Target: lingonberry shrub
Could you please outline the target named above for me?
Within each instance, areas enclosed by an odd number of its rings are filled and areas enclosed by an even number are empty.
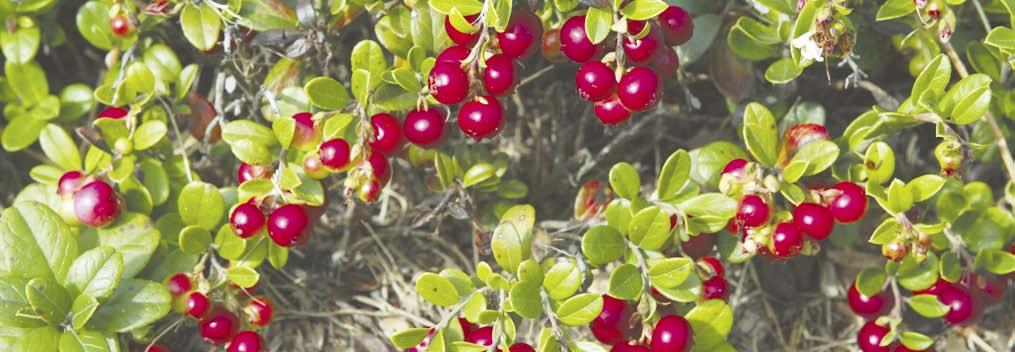
[[[562,1],[461,0],[439,1],[104,1],[64,2],[41,0],[5,7],[9,24],[0,39],[5,66],[1,83],[4,211],[0,221],[0,310],[4,351],[150,350],[300,350],[288,339],[307,324],[272,324],[282,309],[288,319],[356,327],[327,330],[335,351],[377,346],[372,334],[390,330],[393,347],[413,351],[700,351],[812,349],[833,345],[866,351],[924,351],[962,345],[1009,350],[1008,283],[1015,268],[1015,163],[1011,151],[1011,101],[1012,8],[1006,1],[676,1]],[[840,333],[816,336],[831,331],[858,335],[849,347]],[[803,320],[791,333],[774,325]],[[736,326],[733,318],[750,317],[751,327]]]

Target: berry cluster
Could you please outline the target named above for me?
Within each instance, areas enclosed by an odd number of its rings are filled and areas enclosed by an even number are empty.
[[[586,15],[573,16],[563,24],[559,33],[559,46],[562,53],[573,61],[582,64],[576,75],[576,86],[581,98],[594,103],[594,112],[601,122],[608,125],[620,124],[630,118],[632,112],[644,111],[656,104],[661,96],[662,79],[675,73],[679,65],[679,60],[673,46],[680,45],[688,41],[693,33],[693,23],[689,14],[680,6],[670,6],[653,21],[627,20],[626,31],[620,45],[623,49],[616,47],[615,56],[599,61],[607,45],[593,43],[588,36],[585,25]],[[627,59],[634,67],[624,68],[623,58]]]
[[[58,181],[57,188],[57,193],[62,199],[63,208],[60,214],[70,223],[79,223],[91,227],[97,228],[106,226],[115,221],[122,209],[122,200],[109,183],[96,177],[77,171],[70,171],[63,174]]]
[[[464,318],[460,317],[457,320],[461,327],[464,337],[464,341],[470,343],[488,347],[494,343],[493,334],[493,326],[487,326],[481,327],[470,322]],[[409,348],[406,352],[418,352],[427,351],[431,339],[436,330],[435,328],[431,328],[427,337],[414,347]],[[535,348],[526,343],[514,343],[509,347],[508,352],[536,352]],[[495,352],[503,352],[498,347]]]
[[[305,206],[300,204],[278,204],[270,202],[275,198],[265,199],[250,198],[251,199],[234,207],[230,216],[230,226],[236,235],[245,239],[250,238],[266,231],[273,242],[282,247],[289,247],[305,243],[313,232],[310,217]]]
[[[178,272],[167,279],[166,286],[174,298],[174,305],[185,314],[198,321],[198,329],[201,337],[215,345],[221,345],[228,342],[227,352],[259,352],[265,350],[263,340],[260,334],[253,330],[266,327],[272,320],[274,315],[274,305],[268,297],[262,295],[250,296],[256,288],[242,288],[230,287],[231,292],[224,292],[222,302],[212,302],[208,291],[198,288],[188,275]],[[165,346],[154,343],[148,352],[169,351]],[[237,309],[246,320],[242,322],[235,312]],[[241,331],[245,327],[250,328]]]
[[[689,351],[693,345],[693,339],[692,328],[686,319],[678,315],[665,315],[654,326],[650,340],[642,339],[643,328],[641,318],[636,312],[635,307],[627,302],[607,295],[603,295],[603,306],[601,312],[590,324],[590,329],[597,340],[612,347],[610,352],[680,352]]]

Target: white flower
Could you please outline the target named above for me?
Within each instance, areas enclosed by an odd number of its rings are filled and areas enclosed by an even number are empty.
[[[812,31],[804,34],[790,41],[792,46],[799,49],[804,60],[813,60],[819,62],[824,62],[823,54],[824,50],[812,39],[814,34]]]
[[[757,1],[755,0],[749,0],[755,9],[757,11],[762,15],[768,14],[767,13],[771,10],[765,6]]]

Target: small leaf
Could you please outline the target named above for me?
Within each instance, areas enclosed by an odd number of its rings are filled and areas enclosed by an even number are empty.
[[[611,187],[616,194],[621,198],[631,200],[637,198],[640,191],[641,184],[639,176],[636,169],[632,165],[624,162],[613,165],[609,173],[609,179]]]
[[[423,299],[431,303],[439,306],[446,307],[456,304],[459,300],[459,296],[454,286],[446,279],[434,273],[425,273],[416,280],[416,290]]]
[[[598,316],[602,309],[603,303],[603,299],[600,295],[594,294],[581,294],[570,298],[564,302],[558,307],[556,312],[561,322],[570,326],[578,326],[588,324]]]
[[[233,266],[227,270],[226,277],[233,283],[240,287],[254,287],[259,280],[260,275],[257,271],[250,267],[244,266]]]
[[[620,259],[626,251],[626,245],[623,236],[615,227],[601,225],[592,227],[583,235],[582,242],[582,252],[590,265],[602,265]]]
[[[534,319],[539,317],[543,311],[543,306],[541,302],[540,291],[540,283],[531,281],[523,281],[515,284],[509,292],[511,305],[521,317],[529,319]]]
[[[912,193],[912,200],[915,202],[921,202],[931,198],[933,196],[943,187],[945,180],[943,177],[936,175],[922,175],[910,181],[905,187]]]
[[[983,268],[992,273],[999,275],[1004,275],[1015,272],[1015,255],[1006,251],[1000,250],[993,250],[987,249],[979,252],[976,257],[975,263],[978,268]]]
[[[920,333],[912,331],[906,331],[901,333],[900,337],[900,341],[904,346],[913,351],[921,351],[928,350],[933,344],[933,339]]]
[[[112,294],[122,276],[124,268],[123,256],[110,247],[96,247],[80,255],[71,266],[64,282],[64,286],[71,296],[86,295],[98,298],[106,298]]]
[[[54,124],[47,124],[43,130],[39,137],[39,144],[46,156],[64,170],[80,170],[82,165],[80,154],[70,135],[62,128]]]
[[[407,349],[416,346],[428,336],[430,329],[426,328],[414,328],[397,332],[389,338],[394,346],[400,349]]]
[[[687,181],[691,170],[691,159],[689,154],[685,151],[681,149],[671,154],[661,168],[657,182],[656,194],[659,199],[666,200],[676,196]]]
[[[199,226],[187,226],[180,232],[178,241],[181,251],[187,254],[199,254],[208,250],[211,244],[211,232],[204,228]],[[246,288],[250,286],[242,286]]]
[[[907,303],[918,313],[922,316],[929,318],[941,318],[949,312],[949,307],[938,300],[937,296],[930,294],[920,294],[908,298]]]
[[[899,266],[897,274],[898,279],[901,286],[911,291],[915,291],[927,289],[937,281],[938,277],[938,271],[937,256],[931,251],[922,262],[918,262],[914,256],[908,256],[903,259]]]
[[[624,17],[630,20],[646,20],[657,17],[661,13],[666,10],[669,5],[665,2],[661,0],[634,0],[627,3],[620,11]]]
[[[316,106],[329,110],[338,110],[344,108],[351,100],[347,89],[339,82],[333,78],[321,76],[323,77],[317,77],[307,82],[304,88],[305,93],[309,101]]]
[[[535,209],[530,205],[519,205],[511,208],[504,213],[492,236],[491,246],[496,260],[501,267],[510,272],[516,272],[519,264],[531,256],[531,244],[532,230],[535,220]]]
[[[651,281],[654,286],[666,288],[672,288],[680,285],[685,282],[692,273],[694,269],[694,265],[690,258],[679,257],[677,258],[668,258],[651,265],[648,273]]]
[[[555,300],[562,300],[574,295],[581,286],[582,282],[582,273],[575,264],[568,261],[555,263],[546,273],[542,282],[542,286],[550,297]]]
[[[689,312],[685,316],[692,328],[696,348],[706,348],[725,342],[725,337],[730,333],[733,323],[733,313],[731,308],[723,300],[711,299],[700,303]]]
[[[31,306],[34,314],[38,315],[51,324],[55,325],[61,323],[65,318],[70,309],[72,302],[70,295],[55,280],[47,278],[37,278],[29,281],[25,288],[27,299]]]
[[[598,44],[605,40],[610,33],[610,29],[613,24],[613,13],[608,9],[602,8],[590,7],[587,12],[585,20],[585,25],[587,36],[593,44]]]
[[[872,297],[882,292],[885,280],[887,279],[885,272],[879,268],[865,268],[857,274],[854,284],[858,292],[867,297]]]
[[[183,8],[180,14],[180,21],[183,33],[187,40],[197,48],[202,51],[207,51],[213,48],[217,44],[222,23],[217,12],[208,5],[204,3],[197,5],[187,3]]]
[[[179,213],[184,222],[189,225],[201,226],[206,229],[215,229],[220,222],[225,211],[225,205],[221,194],[217,188],[210,184],[198,181],[193,181],[188,184],[181,190],[180,195],[177,201]]]
[[[92,328],[109,332],[124,332],[148,325],[160,319],[169,313],[172,298],[163,284],[151,281],[134,279],[130,279],[122,281],[110,298],[101,304],[87,325]]]
[[[670,214],[666,213],[656,206],[651,206],[642,210],[635,214],[631,221],[628,236],[631,242],[646,250],[659,250],[669,239],[670,229]]]
[[[153,146],[160,141],[166,136],[168,129],[164,122],[156,120],[143,122],[135,131],[134,138],[134,146],[136,150],[145,150]]]
[[[464,176],[462,185],[465,189],[482,183],[496,176],[496,168],[494,165],[487,163],[477,163],[467,170]]]
[[[910,0],[887,0],[878,10],[876,16],[876,21],[884,21],[902,17],[914,12],[916,8],[914,1]]]
[[[644,283],[641,273],[635,265],[631,264],[624,264],[614,269],[611,274],[609,282],[609,294],[614,297],[627,300],[637,300],[643,291]]]

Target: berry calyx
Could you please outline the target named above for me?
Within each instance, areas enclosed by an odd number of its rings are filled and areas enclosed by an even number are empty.
[[[623,106],[632,111],[643,111],[654,105],[658,99],[660,86],[658,76],[650,69],[646,67],[635,67],[621,77],[618,87],[618,96]]]
[[[468,33],[460,31],[452,25],[450,16],[446,16],[444,23],[444,27],[447,34],[450,39],[457,44],[468,46],[474,44],[478,39],[480,35],[479,30],[472,33]],[[464,16],[464,18],[469,24],[474,24],[478,18],[478,14],[473,14],[475,15]]]
[[[532,54],[536,50],[535,41],[542,39],[542,24],[539,18],[535,16],[532,12],[525,10],[516,10],[512,12],[511,17],[504,31],[497,34],[498,42],[500,48],[503,54],[514,59],[522,59]]]
[[[79,171],[68,171],[59,178],[57,186],[57,194],[64,196],[69,196],[80,189],[86,180],[85,175]]]
[[[439,143],[443,138],[444,132],[445,118],[442,111],[434,107],[430,107],[425,109],[419,109],[411,111],[406,115],[404,126],[404,135],[409,141],[418,146],[426,148],[431,147]]]
[[[464,61],[470,55],[471,51],[468,47],[460,45],[456,45],[448,47],[444,50],[437,56],[436,61],[437,63],[446,62],[461,65]]]
[[[498,96],[503,95],[512,91],[515,84],[515,72],[514,62],[512,58],[504,54],[497,54],[487,59],[483,79],[484,87],[489,95],[494,96]]]
[[[236,315],[221,307],[215,307],[210,315],[199,323],[199,330],[201,337],[216,344],[221,344],[227,342],[235,335],[240,325]]]
[[[289,247],[303,243],[309,238],[311,232],[310,227],[310,221],[305,210],[302,206],[294,204],[287,204],[271,212],[268,219],[268,234],[275,243],[283,247]]]
[[[102,181],[93,181],[81,187],[73,196],[74,213],[81,223],[91,227],[103,227],[114,221],[120,212],[120,201],[118,196],[110,185]]]
[[[621,104],[619,97],[615,94],[604,100],[595,102],[594,107],[594,113],[601,122],[606,125],[617,125],[626,121],[631,117],[631,112]]]
[[[714,276],[702,282],[702,298],[707,299],[718,299],[725,300],[728,298],[729,292],[728,284],[724,277],[720,276]]]
[[[840,192],[840,194],[834,198],[828,206],[828,208],[832,213],[836,220],[841,223],[852,223],[858,221],[865,215],[867,208],[867,196],[865,190],[860,186],[855,183],[849,182],[840,182],[831,188]]]
[[[746,195],[741,201],[736,215],[734,219],[737,223],[738,227],[751,228],[763,225],[768,221],[770,213],[770,208],[761,197],[754,195]]]
[[[237,206],[233,211],[230,218],[230,224],[235,234],[242,238],[248,238],[257,234],[265,226],[265,217],[258,206],[250,202],[246,202]]]
[[[469,87],[469,79],[467,73],[457,64],[446,62],[442,62],[435,65],[432,69],[429,75],[428,85],[431,95],[439,102],[446,105],[454,105],[464,100],[468,93]]]
[[[771,253],[778,258],[788,258],[798,255],[802,247],[804,238],[800,230],[792,222],[784,222],[777,225],[772,235],[772,244]]]
[[[944,316],[944,320],[950,324],[955,325],[967,325],[974,322],[978,313],[979,309],[978,305],[974,298],[967,289],[961,286],[954,285],[950,285],[941,289],[936,295],[939,301],[949,307],[949,312]]]
[[[689,323],[685,318],[675,315],[671,315],[662,318],[656,325],[652,335],[651,347],[651,351],[656,352],[681,352],[688,351],[693,345],[693,336],[692,329]]]
[[[190,291],[192,288],[192,283],[190,279],[186,274],[181,273],[177,273],[167,278],[165,284],[167,289],[172,296],[179,296],[185,293]]]
[[[245,330],[238,333],[231,340],[228,347],[227,352],[260,352],[264,351],[263,342],[261,335],[254,331]]]
[[[881,346],[882,339],[889,333],[890,329],[889,327],[879,325],[874,321],[869,321],[861,327],[857,335],[857,344],[859,349],[863,352],[890,352],[890,346]]]
[[[589,101],[596,102],[609,98],[615,91],[617,84],[613,70],[604,63],[597,61],[591,61],[583,64],[576,74],[576,86],[581,98]]]
[[[264,295],[260,295],[252,298],[245,309],[248,317],[248,323],[254,326],[261,327],[267,326],[272,321],[274,314],[274,305],[271,299]]]
[[[515,343],[509,347],[509,352],[536,352],[535,348],[528,344],[524,343]]]
[[[458,114],[458,125],[461,131],[468,136],[477,141],[494,136],[500,129],[503,123],[503,110],[501,104],[492,96],[477,97],[473,100],[463,105]]]
[[[681,45],[688,41],[693,35],[694,24],[691,17],[686,10],[679,6],[670,6],[658,15],[657,19],[664,33],[666,43],[671,46]]]
[[[129,34],[131,29],[131,25],[129,19],[124,15],[117,15],[109,19],[109,25],[113,34],[118,37],[124,37]]]
[[[385,154],[389,154],[393,152],[401,145],[402,139],[402,128],[397,118],[390,114],[384,113],[380,113],[371,116],[371,124],[373,128],[373,139],[369,141],[369,145],[373,150],[381,152]]]
[[[847,301],[852,311],[857,315],[867,319],[874,319],[888,312],[894,305],[894,301],[889,293],[885,292],[881,292],[876,295],[868,297],[859,292],[854,281],[850,286],[847,295]]]
[[[487,326],[473,330],[469,334],[465,336],[465,342],[467,342],[484,346],[489,346],[493,344],[493,340],[492,336],[493,332],[493,326]]]
[[[206,295],[202,292],[194,291],[189,294],[186,301],[186,314],[194,318],[201,319],[209,312],[210,302]]]
[[[351,149],[348,143],[343,139],[333,139],[323,143],[318,149],[318,153],[322,164],[332,169],[340,170],[348,166],[351,159]]]
[[[580,15],[569,18],[562,26],[560,32],[560,49],[567,57],[576,62],[586,62],[598,55],[602,47],[592,43],[587,34],[585,27],[585,15]]]
[[[241,184],[252,179],[270,179],[272,172],[268,166],[257,165],[253,165],[245,163],[241,163],[237,171],[237,181]]]
[[[650,27],[649,33],[645,37],[638,39],[634,39],[628,36],[623,39],[623,48],[627,58],[636,63],[643,63],[653,58],[660,46],[660,42],[661,40],[658,33],[655,29]],[[635,32],[631,35],[638,34],[638,33]],[[628,28],[631,28],[630,22]]]
[[[815,240],[824,240],[830,236],[834,228],[834,217],[831,211],[827,208],[818,204],[812,203],[802,203],[793,210],[793,220],[795,225],[803,232]]]

